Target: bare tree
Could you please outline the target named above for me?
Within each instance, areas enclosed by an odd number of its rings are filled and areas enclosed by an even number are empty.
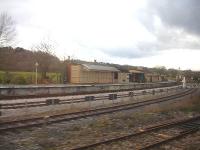
[[[167,73],[166,74],[167,71],[165,66],[158,66],[153,68],[154,72],[160,75],[166,75]]]
[[[53,56],[52,58],[53,54],[53,47],[50,43],[46,42],[42,42],[32,48],[35,52],[35,58],[39,65],[39,70],[40,70],[42,74],[42,78],[45,79],[47,79],[47,73],[49,70],[49,68],[52,62]]]
[[[11,44],[11,43],[14,39],[16,35],[15,23],[14,22],[11,16],[10,16],[6,13],[1,13],[0,16],[0,47],[6,46],[10,44]]]

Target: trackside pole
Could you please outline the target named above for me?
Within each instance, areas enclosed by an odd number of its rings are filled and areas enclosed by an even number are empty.
[[[182,87],[185,88],[186,88],[186,81],[185,76],[182,81]]]

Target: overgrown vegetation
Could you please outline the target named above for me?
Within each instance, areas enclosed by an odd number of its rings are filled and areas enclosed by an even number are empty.
[[[195,112],[200,113],[200,96],[199,99],[198,99],[194,101],[189,105],[179,109],[181,110],[179,111],[187,112],[185,113]]]
[[[37,62],[39,63],[38,70],[38,83],[64,83],[62,82],[61,82],[63,77],[60,77],[63,75],[62,68],[64,68],[64,64],[55,56],[50,53],[45,52],[41,51],[31,51],[20,48],[4,47],[0,49],[0,84],[31,84],[35,83],[35,63]],[[44,74],[45,71],[45,76]]]
[[[4,71],[0,71],[0,84],[34,84],[35,82],[35,72],[12,72]],[[41,73],[38,73],[38,83],[62,83],[62,80],[61,73],[47,73],[47,79],[45,80],[42,79],[42,77]]]

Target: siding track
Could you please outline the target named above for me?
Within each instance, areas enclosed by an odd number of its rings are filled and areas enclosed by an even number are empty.
[[[78,150],[95,149],[96,147],[100,147],[98,148],[103,149],[103,147],[118,142],[123,142],[129,140],[134,143],[135,142],[137,138],[141,138],[141,135],[147,137],[145,136],[151,135],[151,144],[143,142],[145,141],[140,140],[139,145],[141,146],[137,146],[140,148],[131,147],[131,149],[143,150],[147,150],[149,149],[158,147],[164,144],[166,144],[172,141],[177,140],[186,136],[190,134],[192,134],[200,130],[200,116],[198,116],[191,118],[187,119],[167,121],[163,123],[160,123],[150,127],[145,128],[141,131],[135,132],[136,133],[131,133],[127,135],[104,140],[98,142],[85,145],[76,147],[69,150]],[[158,135],[161,135],[162,131],[165,135],[166,133],[166,129],[169,133],[171,129],[173,133],[174,128],[181,131],[174,133],[174,135],[171,135],[164,138],[162,137],[158,137]],[[59,146],[60,149],[65,149],[65,145],[60,145],[62,146]]]
[[[19,120],[4,122],[0,122],[0,131],[12,130],[13,129],[24,128],[37,126],[41,125],[48,124],[56,123],[64,121],[68,121],[85,118],[88,117],[98,116],[99,115],[112,113],[120,111],[134,109],[153,104],[155,104],[167,101],[173,100],[187,96],[195,92],[198,89],[185,89],[187,90],[183,90],[183,92],[176,94],[160,98],[156,98],[139,102],[132,103],[120,105],[112,106],[108,107],[104,107],[95,109],[91,109],[83,111],[79,111],[71,113],[55,115],[54,116],[42,117],[34,118],[23,120]]]

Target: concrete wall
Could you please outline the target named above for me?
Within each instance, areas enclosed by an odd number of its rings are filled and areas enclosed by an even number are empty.
[[[63,95],[78,94],[88,93],[107,92],[123,90],[131,90],[147,88],[151,88],[168,86],[177,85],[177,83],[175,82],[163,82],[161,83],[144,83],[138,84],[140,83],[124,84],[120,84],[94,85],[86,85],[68,86],[64,85],[60,86],[32,86],[8,87],[0,87],[0,99],[20,97],[30,97],[49,96]]]

